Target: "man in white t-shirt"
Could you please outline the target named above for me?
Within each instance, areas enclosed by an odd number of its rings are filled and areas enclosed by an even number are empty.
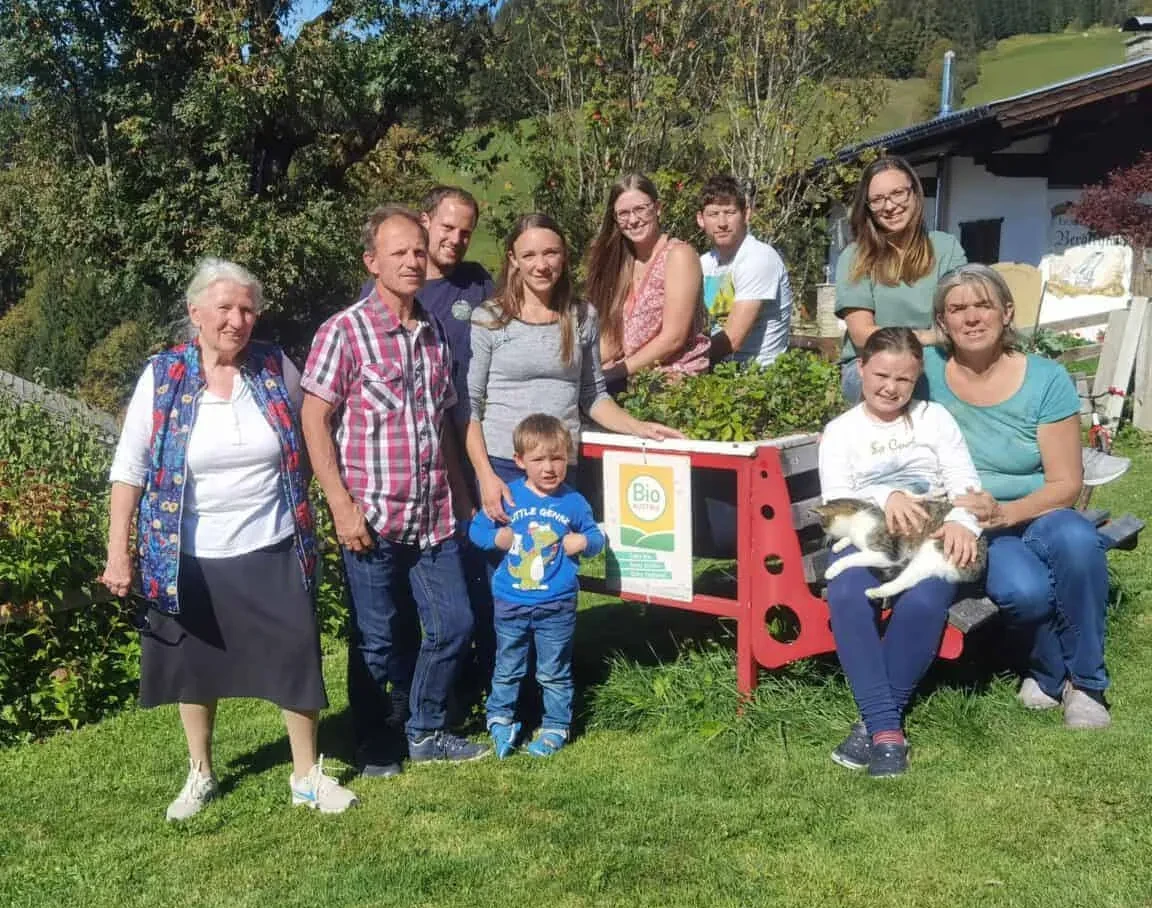
[[[782,258],[773,247],[748,234],[746,197],[736,180],[729,176],[716,176],[707,181],[701,192],[696,222],[713,244],[713,249],[701,256],[704,285],[704,299],[712,328],[711,358],[714,363],[729,358],[739,361],[755,360],[763,365],[769,364],[788,346],[792,304],[792,291]]]

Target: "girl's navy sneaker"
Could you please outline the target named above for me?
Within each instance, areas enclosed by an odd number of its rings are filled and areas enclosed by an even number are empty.
[[[872,742],[863,722],[859,721],[853,724],[848,735],[834,750],[831,755],[832,760],[843,767],[854,770],[862,770],[869,766],[872,754]]]

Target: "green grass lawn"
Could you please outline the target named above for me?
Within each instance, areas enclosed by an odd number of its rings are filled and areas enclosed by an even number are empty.
[[[980,79],[965,93],[964,106],[971,106],[1001,99],[1124,62],[1124,35],[1118,29],[1094,29],[1089,31],[1046,35],[1020,35],[998,42],[997,46],[980,54]]]
[[[470,906],[539,904],[553,906],[1076,906],[1148,906],[1152,897],[1152,794],[1146,760],[1152,741],[1152,549],[1111,556],[1119,587],[1109,643],[1115,726],[1106,733],[1066,733],[1057,715],[1028,713],[1015,704],[1012,677],[975,662],[939,666],[911,715],[912,771],[902,779],[874,781],[841,769],[827,758],[854,713],[835,663],[817,659],[765,677],[759,697],[741,716],[736,713],[731,642],[717,623],[691,614],[586,597],[578,626],[578,672],[587,727],[570,747],[548,762],[523,757],[451,767],[418,767],[393,780],[352,781],[364,806],[340,817],[321,816],[288,806],[288,751],[275,709],[259,702],[231,702],[221,710],[216,756],[225,796],[184,826],[165,825],[162,812],[184,779],[184,751],[175,710],[129,711],[91,728],[0,752],[0,906]],[[1133,472],[1098,495],[1098,504],[1152,516],[1152,442],[1127,438],[1125,451],[1137,460]],[[323,721],[322,745],[345,756],[348,738],[341,659],[334,651],[325,662],[332,707]],[[989,629],[972,648],[987,653],[996,635]]]
[[[1124,35],[1119,30],[1098,28],[1083,32],[1052,34],[1018,35],[997,43],[995,47],[981,53],[979,81],[967,90],[962,101],[956,107],[969,107],[1009,97],[1096,70],[1124,62]],[[887,81],[888,96],[886,103],[862,131],[862,137],[874,137],[924,121],[922,106],[928,83],[922,78]]]

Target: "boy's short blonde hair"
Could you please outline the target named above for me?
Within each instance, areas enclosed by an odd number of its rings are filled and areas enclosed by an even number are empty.
[[[523,456],[541,444],[552,443],[561,448],[567,453],[572,449],[572,439],[570,431],[560,420],[547,414],[537,413],[527,417],[518,424],[514,431],[513,445],[516,455]]]

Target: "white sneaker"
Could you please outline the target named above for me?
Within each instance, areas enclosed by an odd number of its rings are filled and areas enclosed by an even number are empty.
[[[1072,729],[1107,729],[1111,724],[1110,714],[1106,706],[1082,691],[1069,685],[1065,690],[1063,699],[1064,709],[1064,727]]]
[[[302,780],[297,780],[294,775],[290,775],[290,783],[293,806],[304,806],[319,810],[323,813],[341,813],[350,807],[360,804],[359,800],[352,791],[338,784],[336,779],[322,773],[323,755]]]
[[[188,819],[200,812],[207,803],[218,796],[218,788],[217,781],[213,775],[204,775],[200,772],[201,764],[197,761],[189,760],[190,768],[186,781],[179,795],[167,808],[166,817],[168,821],[180,821]]]
[[[1131,466],[1131,459],[1103,453],[1092,448],[1082,448],[1083,486],[1094,487],[1106,484],[1125,474]]]
[[[1026,677],[1022,684],[1016,697],[1024,707],[1033,710],[1044,710],[1056,708],[1061,705],[1061,701],[1046,694],[1032,677]]]

